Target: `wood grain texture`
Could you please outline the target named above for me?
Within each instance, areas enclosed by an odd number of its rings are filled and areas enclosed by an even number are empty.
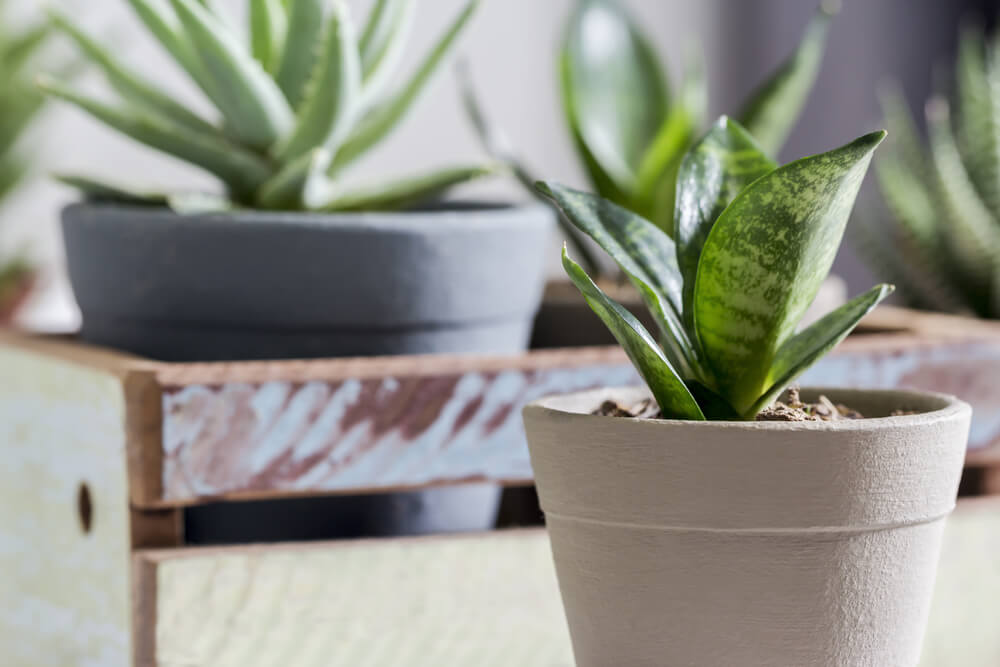
[[[128,568],[129,562],[129,528],[125,457],[125,401],[120,377],[88,365],[0,344],[0,536],[0,663],[21,667],[92,666],[125,667],[130,657]],[[82,497],[89,498],[89,533],[85,533],[78,505]]]
[[[571,667],[573,663],[545,534],[539,530],[478,536],[351,542],[299,547],[254,547],[138,553],[142,576],[156,578],[156,620],[153,639],[138,644],[153,652],[138,656],[137,664],[146,667],[270,667],[281,665],[300,667],[357,667],[471,665],[498,667]]]

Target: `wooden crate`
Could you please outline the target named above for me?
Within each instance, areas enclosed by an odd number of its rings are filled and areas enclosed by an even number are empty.
[[[0,641],[7,665],[365,665],[480,664],[486,655],[498,665],[570,665],[571,661],[544,533],[532,530],[477,536],[329,543],[195,548],[184,543],[183,508],[210,502],[377,491],[486,480],[506,484],[528,484],[532,478],[518,414],[521,404],[545,394],[636,382],[634,372],[616,348],[538,351],[510,358],[430,357],[168,365],[59,340],[0,334],[0,440],[5,464],[0,473]],[[846,383],[873,379],[880,385],[907,382],[969,364],[981,369],[1000,366],[1000,353],[981,339],[879,334],[851,339],[827,361],[827,376]],[[942,576],[949,612],[935,615],[937,625],[975,613],[979,625],[1000,610],[963,603],[970,578],[981,578],[980,591],[1000,591],[1000,576],[983,555],[996,553],[1000,508],[990,501],[961,510],[973,518],[953,521]],[[996,445],[997,433],[982,426],[975,445]],[[995,646],[989,638],[969,644],[984,656]]]

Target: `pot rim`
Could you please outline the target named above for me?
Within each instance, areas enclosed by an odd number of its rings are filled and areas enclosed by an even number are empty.
[[[451,203],[453,208],[402,210],[398,211],[322,212],[290,211],[271,211],[252,209],[185,214],[174,211],[168,207],[82,200],[66,204],[62,210],[63,222],[73,224],[73,220],[67,220],[67,214],[88,211],[106,211],[115,214],[103,219],[104,224],[114,224],[118,215],[127,214],[129,224],[134,224],[134,216],[141,216],[152,224],[188,224],[217,227],[270,228],[276,227],[350,230],[354,229],[396,231],[418,230],[422,233],[451,232],[457,229],[486,229],[516,226],[533,226],[538,224],[538,217],[544,216],[554,224],[554,214],[548,206],[539,202],[459,200]]]
[[[824,394],[836,402],[850,404],[866,397],[897,398],[905,407],[907,399],[913,402],[937,402],[940,407],[910,415],[875,417],[852,420],[791,422],[771,421],[756,421],[656,419],[595,415],[564,408],[564,404],[585,401],[590,395],[597,401],[627,392],[629,396],[638,398],[651,395],[645,386],[607,387],[587,391],[545,396],[527,405],[523,410],[523,414],[536,413],[540,417],[561,420],[593,420],[607,426],[614,420],[623,424],[645,424],[644,428],[686,428],[710,431],[781,432],[806,431],[828,432],[867,431],[919,427],[951,419],[972,412],[971,405],[952,395],[935,392],[900,389],[864,389],[837,387],[802,387],[801,391],[808,394]],[[859,409],[857,405],[850,406]]]

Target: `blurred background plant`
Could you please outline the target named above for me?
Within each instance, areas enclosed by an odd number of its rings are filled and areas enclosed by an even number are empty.
[[[0,0],[0,206],[4,205],[9,197],[23,181],[33,166],[34,153],[24,145],[22,140],[44,105],[44,97],[34,84],[34,76],[41,66],[40,53],[47,42],[51,27],[43,21],[20,27],[10,16],[9,0]],[[27,295],[34,280],[34,267],[23,249],[14,250],[0,243],[0,323],[11,321],[17,307]]]
[[[987,39],[980,27],[969,25],[960,36],[951,101],[943,94],[934,95],[924,106],[928,140],[924,142],[901,93],[895,86],[882,91],[882,104],[891,139],[886,151],[875,160],[878,181],[888,213],[885,225],[873,224],[874,214],[855,225],[856,238],[873,271],[896,283],[903,299],[913,307],[994,318],[1000,317],[1000,39]]]
[[[564,117],[578,157],[595,193],[651,221],[672,235],[676,178],[681,160],[705,127],[708,97],[701,56],[689,52],[683,78],[676,90],[671,90],[657,50],[618,0],[577,0],[568,21],[559,56],[559,70]],[[821,64],[830,18],[839,11],[839,2],[824,1],[792,54],[749,96],[736,116],[769,155],[776,156],[786,141],[805,104]],[[468,71],[460,70],[467,113],[486,148],[497,159],[510,165],[520,181],[533,193],[536,179],[498,127],[491,124],[475,93]],[[564,220],[563,229],[588,272],[599,272],[601,267],[577,231]]]

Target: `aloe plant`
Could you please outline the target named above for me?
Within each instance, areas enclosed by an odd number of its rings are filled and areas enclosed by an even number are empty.
[[[132,67],[62,14],[53,14],[53,21],[104,74],[119,98],[117,102],[105,102],[49,77],[40,82],[44,90],[75,105],[115,129],[148,146],[195,165],[217,177],[225,187],[225,197],[145,194],[75,176],[65,179],[94,197],[160,205],[325,211],[402,208],[440,194],[452,186],[492,172],[492,164],[453,167],[374,186],[352,189],[343,187],[344,170],[385,139],[398,126],[473,15],[478,0],[469,0],[403,83],[391,86],[415,11],[416,0],[377,0],[360,33],[342,0],[248,0],[249,38],[243,41],[229,19],[199,0],[128,0],[138,17],[217,110],[217,117],[205,117],[178,102],[152,78]]]
[[[645,217],[672,235],[676,180],[681,160],[703,129],[707,102],[706,86],[699,61],[691,59],[680,88],[672,95],[655,49],[617,0],[578,0],[567,27],[559,61],[563,111],[577,153],[594,190],[603,197]],[[819,71],[830,18],[837,12],[833,2],[822,5],[793,53],[746,101],[738,117],[768,154],[778,153],[799,116]],[[463,80],[465,108],[489,153],[502,162],[511,164],[515,175],[530,189],[536,180],[511,148],[499,129],[489,124],[467,78]],[[572,228],[563,227],[590,272],[600,268]]]
[[[995,39],[988,49],[982,32],[970,27],[961,37],[956,69],[956,113],[951,113],[949,101],[942,95],[936,95],[926,104],[927,145],[923,145],[902,95],[895,89],[885,89],[882,99],[887,126],[894,132],[888,150],[875,162],[880,188],[890,214],[888,227],[858,224],[854,229],[873,270],[898,283],[902,297],[914,307],[1000,318],[1000,94],[1000,40]]]
[[[860,319],[892,291],[891,285],[878,285],[800,331],[796,329],[833,263],[851,210],[874,151],[887,133],[869,133],[838,149],[778,166],[743,126],[723,116],[686,154],[679,166],[672,238],[659,226],[605,198],[551,183],[538,183],[539,191],[552,200],[572,223],[608,253],[637,288],[659,329],[660,342],[624,307],[607,297],[564,247],[562,261],[567,274],[624,349],[651,390],[665,417],[683,419],[752,419],[802,373],[848,335]]]
[[[19,185],[32,166],[32,156],[19,145],[19,140],[35,119],[43,106],[44,98],[32,83],[32,76],[39,63],[39,51],[46,43],[49,33],[49,25],[42,23],[14,30],[6,19],[6,2],[0,1],[0,14],[4,15],[0,29],[0,202],[6,199]],[[33,269],[31,264],[21,253],[10,256],[0,256],[0,321],[7,315],[11,304],[18,297]]]

